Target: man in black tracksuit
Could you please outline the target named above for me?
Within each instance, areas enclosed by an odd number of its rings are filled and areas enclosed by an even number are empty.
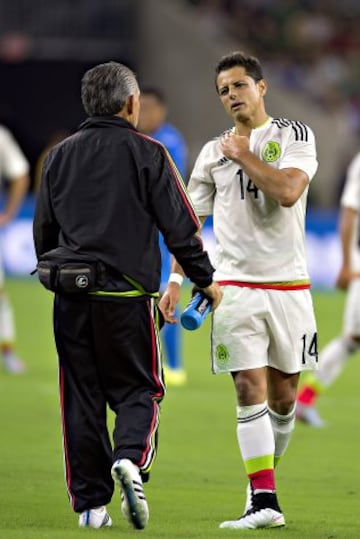
[[[34,240],[38,261],[55,257],[59,265],[50,269],[51,276],[63,264],[65,269],[49,287],[55,291],[54,312],[54,331],[59,360],[60,392],[67,487],[73,509],[80,514],[79,525],[97,528],[112,525],[106,508],[113,494],[113,479],[120,485],[122,497],[122,513],[135,528],[144,528],[150,515],[141,483],[146,480],[157,449],[157,431],[159,419],[159,405],[165,392],[159,348],[158,315],[156,303],[160,281],[161,262],[158,244],[158,230],[163,234],[166,244],[191,280],[211,297],[215,309],[221,298],[220,288],[212,280],[213,269],[198,235],[199,223],[178,172],[162,145],[139,133],[136,128],[139,110],[139,91],[135,76],[126,66],[112,62],[90,69],[82,79],[82,102],[89,116],[76,133],[52,149],[44,162],[34,221]],[[61,278],[72,276],[73,263],[88,261],[96,273],[95,284],[86,292],[80,292],[88,277],[75,273],[74,282],[61,285]],[[106,404],[116,413],[113,449],[106,425]]]

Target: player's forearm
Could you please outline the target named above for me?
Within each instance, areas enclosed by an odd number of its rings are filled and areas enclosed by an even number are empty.
[[[185,277],[185,274],[181,266],[173,256],[172,260],[171,269],[171,273],[174,274],[178,274],[182,276],[183,277]]]
[[[240,158],[236,160],[247,175],[262,192],[269,197],[277,201],[283,206],[292,206],[298,200],[308,183],[308,179],[305,173],[297,169],[287,169],[279,170],[274,168],[260,160],[256,155],[249,150],[241,152]]]
[[[14,216],[17,212],[27,192],[30,183],[28,175],[20,176],[11,182],[9,188],[9,192],[4,213],[6,214],[8,220],[10,221]]]
[[[343,261],[343,265],[350,268],[351,262],[352,242],[356,224],[357,220],[357,213],[355,209],[343,207],[340,212],[340,234],[342,251]]]

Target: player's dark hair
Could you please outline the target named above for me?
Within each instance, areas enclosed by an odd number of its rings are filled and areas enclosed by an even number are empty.
[[[111,116],[119,113],[122,109],[127,98],[135,93],[139,90],[135,74],[129,68],[122,64],[113,61],[106,63],[97,65],[86,72],[82,78],[81,87],[81,97],[83,106],[86,112],[90,116]]]
[[[258,82],[264,78],[263,75],[262,67],[259,60],[255,57],[251,56],[239,51],[236,51],[222,57],[217,64],[215,68],[215,84],[217,89],[217,79],[220,72],[239,66],[245,69],[247,75],[251,77],[256,82]]]
[[[150,86],[146,86],[141,88],[141,95],[151,96],[155,98],[158,102],[164,105],[166,105],[166,98],[164,92],[158,88]]]

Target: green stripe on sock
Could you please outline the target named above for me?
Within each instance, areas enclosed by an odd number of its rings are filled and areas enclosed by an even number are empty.
[[[270,455],[266,455],[247,460],[244,462],[247,475],[252,474],[262,470],[269,469],[274,469],[274,455],[272,454]]]

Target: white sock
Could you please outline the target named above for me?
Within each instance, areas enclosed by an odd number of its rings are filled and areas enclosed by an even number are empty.
[[[286,415],[281,415],[269,408],[269,416],[270,418],[275,441],[275,450],[274,454],[275,458],[275,464],[280,457],[284,454],[287,448],[291,438],[293,432],[295,427],[296,411],[296,406],[295,404],[290,413]]]
[[[5,293],[1,293],[0,296],[0,343],[13,343],[15,338],[15,326],[14,322],[13,311],[7,296]]]
[[[321,352],[319,358],[319,370],[315,373],[315,377],[319,380],[324,387],[330,386],[339,375],[350,356],[358,347],[357,343],[348,338],[341,336],[331,341]]]
[[[244,463],[248,460],[263,456],[273,455],[275,446],[274,437],[269,416],[266,402],[261,404],[249,406],[237,406],[237,436],[240,450]]]

